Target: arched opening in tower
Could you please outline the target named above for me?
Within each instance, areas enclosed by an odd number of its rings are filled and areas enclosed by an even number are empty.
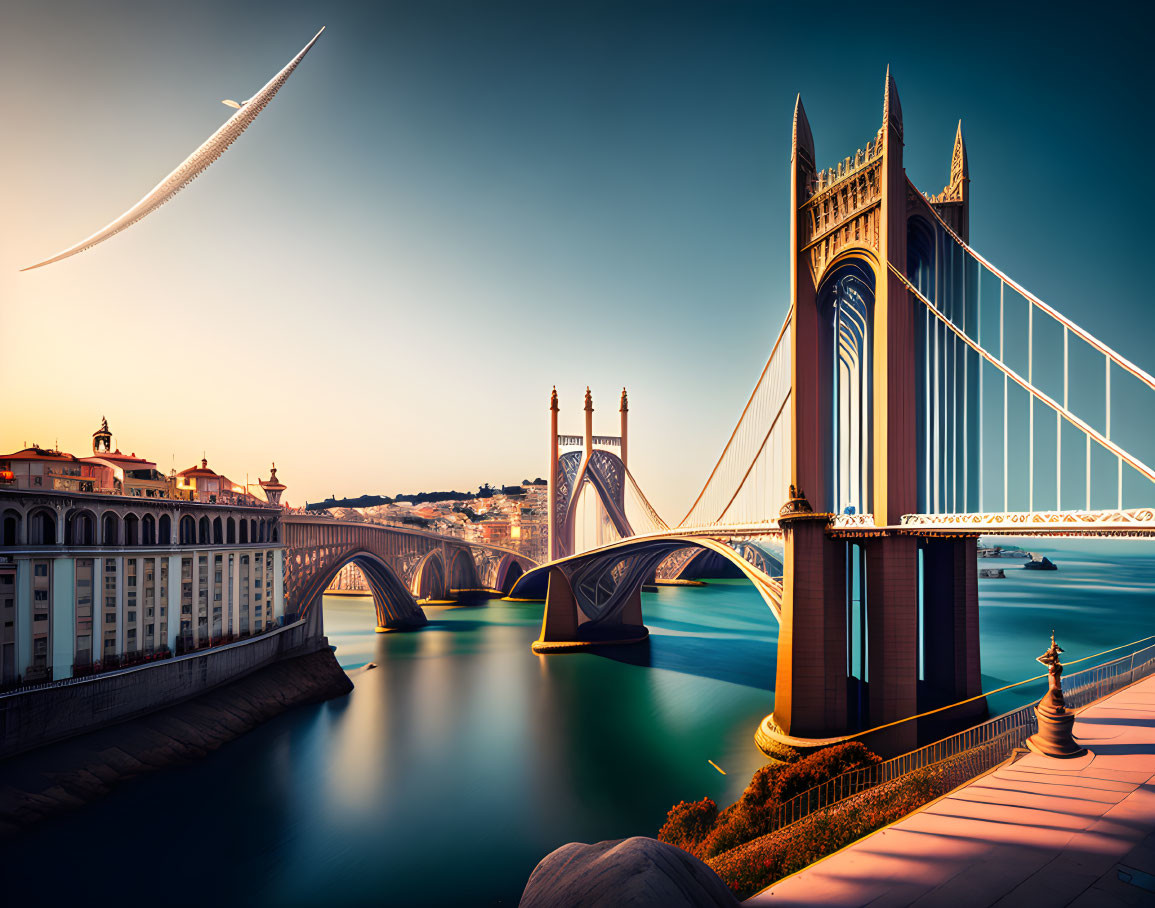
[[[872,508],[871,413],[873,394],[873,320],[875,296],[875,279],[873,270],[864,260],[852,259],[835,266],[824,279],[818,291],[817,302],[822,331],[821,352],[829,380],[830,393],[825,403],[830,442],[825,452],[828,498],[823,507],[837,513],[870,513]]]

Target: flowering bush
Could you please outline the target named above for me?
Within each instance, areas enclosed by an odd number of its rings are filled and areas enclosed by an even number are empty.
[[[773,797],[779,804],[845,772],[879,763],[882,759],[860,742],[853,741],[822,749],[796,762],[786,766],[775,776]]]
[[[718,812],[716,803],[711,798],[705,798],[694,802],[680,802],[668,812],[667,819],[658,834],[659,840],[673,845],[691,853],[698,854],[698,846],[709,833],[717,818]]]
[[[775,809],[790,798],[849,770],[878,763],[880,759],[859,742],[849,742],[820,750],[792,764],[769,764],[756,771],[744,793],[737,802],[719,813],[715,803],[708,798],[698,802],[683,802],[672,808],[658,836],[660,840],[684,849],[703,859],[708,859],[772,831],[775,823]]]
[[[882,827],[897,820],[953,788],[958,780],[949,772],[937,766],[914,772],[851,797],[789,826],[732,848],[707,860],[708,865],[726,882],[739,898],[744,899],[782,878]]]

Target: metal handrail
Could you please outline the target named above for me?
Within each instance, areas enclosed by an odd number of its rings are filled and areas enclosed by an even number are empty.
[[[1037,731],[1036,703],[1032,702],[965,730],[910,752],[870,766],[848,771],[797,795],[774,808],[771,830],[776,831],[861,792],[929,768],[944,771],[952,789],[1002,763],[1015,748],[1025,747],[1028,738]],[[1075,673],[1067,678],[1063,699],[1069,709],[1081,709],[1097,700],[1155,672],[1155,644],[1119,659]]]

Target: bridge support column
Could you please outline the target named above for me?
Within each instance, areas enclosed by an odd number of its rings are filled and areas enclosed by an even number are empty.
[[[539,649],[538,644],[560,644],[576,641],[578,637],[578,609],[568,579],[560,568],[554,567],[549,570],[548,584],[541,633],[533,648],[535,652],[546,650]]]
[[[825,528],[829,514],[801,513],[780,518],[785,542],[783,594],[779,635],[774,713],[763,722],[756,740],[762,750],[771,755],[783,745],[790,747],[814,746],[821,740],[847,731],[847,658],[845,576],[845,543],[827,538]]]
[[[976,696],[981,693],[977,572],[977,539],[931,539],[923,541],[923,633],[924,673],[927,696],[920,709],[932,708]],[[981,713],[985,707],[980,701],[973,713]]]
[[[918,711],[918,660],[919,644],[917,539],[906,536],[891,536],[874,540],[867,546],[868,644],[868,688],[869,718],[871,726],[879,726],[915,715]],[[917,746],[917,723],[910,721],[863,741],[876,752],[892,754],[909,751]]]
[[[557,566],[550,568],[541,634],[531,647],[538,654],[570,652],[598,645],[625,644],[639,642],[648,637],[648,630],[642,622],[641,597],[641,586],[629,592],[616,622],[608,625],[596,624],[585,619],[578,605],[568,578],[562,569]]]

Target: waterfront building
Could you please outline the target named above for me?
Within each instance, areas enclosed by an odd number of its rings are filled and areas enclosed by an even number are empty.
[[[96,491],[105,491],[132,497],[161,498],[173,498],[174,478],[158,471],[156,463],[137,456],[133,453],[126,455],[113,448],[113,438],[106,419],[102,418],[102,425],[93,435],[93,456],[84,458],[83,462],[107,468],[99,473],[103,485]]]
[[[72,492],[91,492],[112,487],[112,477],[108,466],[100,463],[91,463],[56,449],[43,448],[35,444],[18,451],[0,457],[0,488]]]
[[[488,516],[480,523],[481,541],[488,545],[509,547],[513,544],[512,533],[512,520],[501,516]]]
[[[367,594],[371,592],[360,569],[354,563],[350,562],[339,570],[328,588],[330,590],[342,592],[359,592]]]
[[[212,503],[235,500],[239,496],[251,496],[252,492],[235,483],[227,477],[209,468],[206,457],[200,463],[179,472],[175,477],[175,485],[176,495],[187,500],[208,503]],[[272,482],[276,484],[275,471]]]
[[[527,480],[522,483],[522,496],[518,508],[519,537],[517,541],[518,550],[527,557],[539,562],[547,561],[548,537],[548,483],[543,479]]]
[[[0,687],[55,680],[185,652],[262,632],[281,622],[284,616],[284,547],[281,540],[279,497],[284,488],[273,475],[264,487],[268,501],[232,490],[217,501],[191,500],[146,494],[155,479],[128,482],[128,469],[117,484],[113,469],[94,460],[114,462],[105,448],[90,460],[34,447],[0,458],[0,468],[13,476],[0,486]],[[206,483],[198,491],[211,498]]]

